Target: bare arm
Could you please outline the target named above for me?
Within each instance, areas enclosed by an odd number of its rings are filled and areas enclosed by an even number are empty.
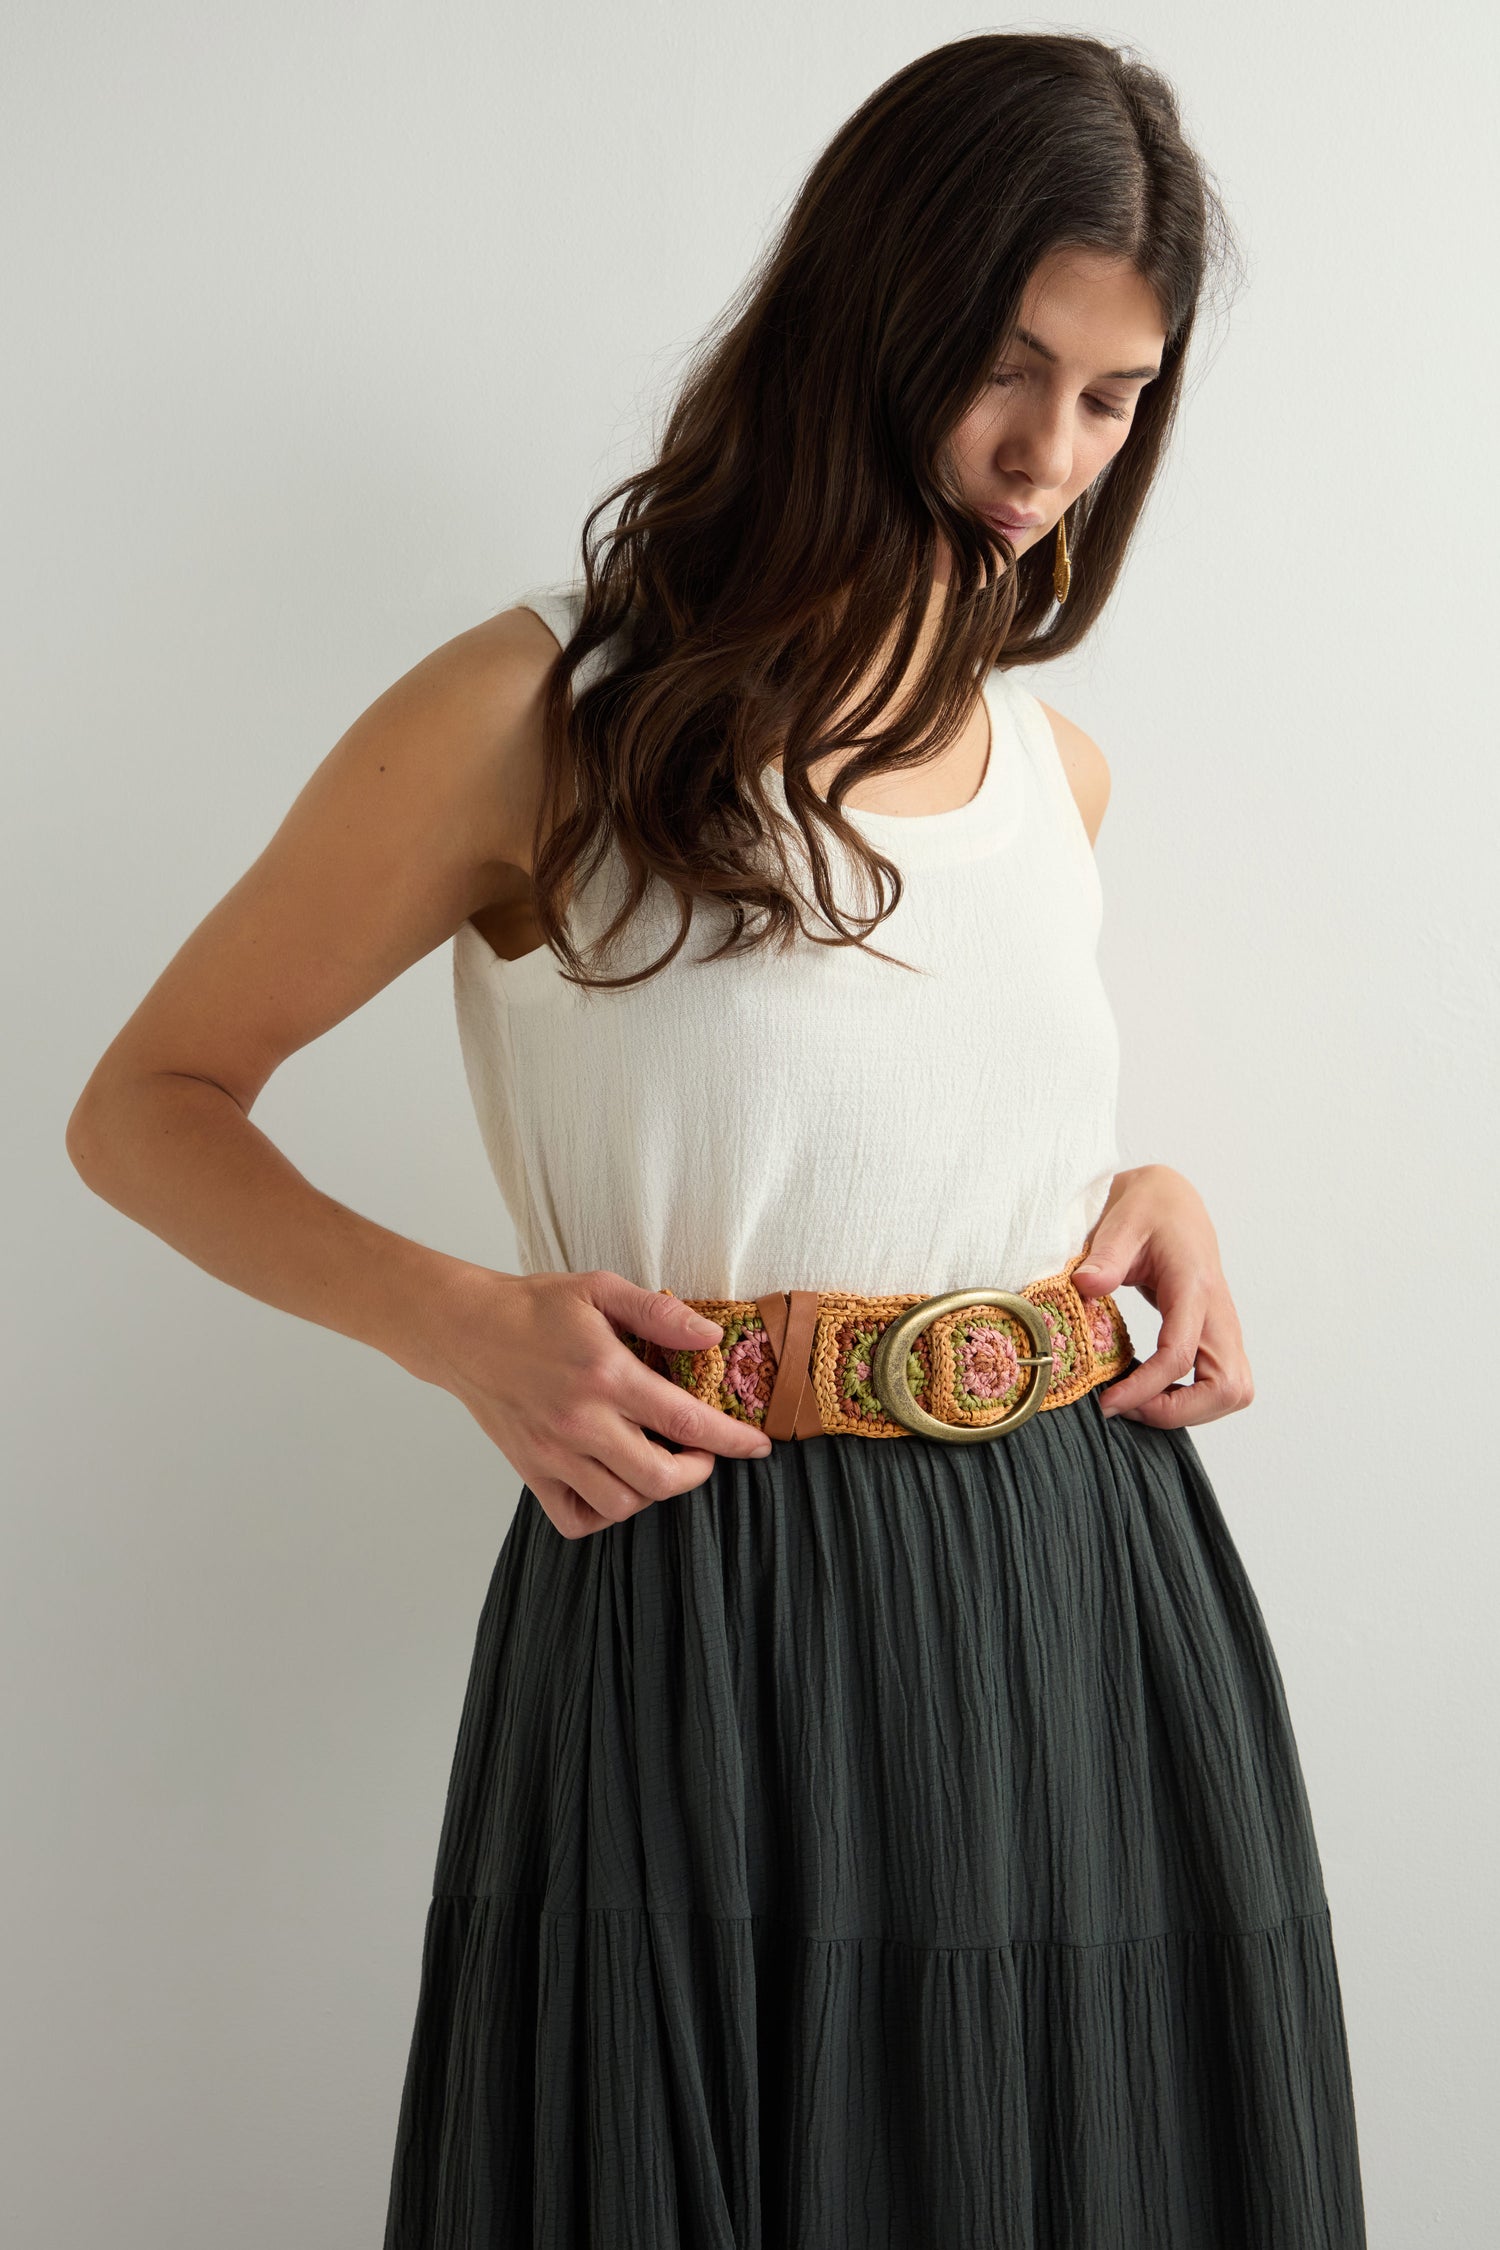
[[[374,1346],[423,1379],[440,1378],[444,1307],[467,1277],[465,1264],[389,1231],[313,1187],[249,1118],[256,1098],[280,1061],[329,1030],[448,936],[493,894],[503,865],[526,856],[519,823],[530,820],[541,681],[556,643],[524,610],[491,620],[434,652],[374,702],[312,774],[264,851],[183,944],[97,1063],[67,1123],[67,1152],[87,1186],[215,1276],[265,1302]]]
[[[1206,1422],[1249,1405],[1255,1393],[1238,1315],[1222,1270],[1217,1237],[1198,1191],[1174,1168],[1150,1162],[1116,1173],[1105,1206],[1090,1235],[1087,1260],[1073,1272],[1074,1285],[1089,1297],[1130,1285],[1136,1287],[1163,1315],[1157,1344],[1147,1360],[1108,1387],[1100,1412],[1165,1428]],[[1056,738],[1060,757],[1091,843],[1095,843],[1109,798],[1111,778],[1103,753],[1082,728],[1042,703]]]
[[[492,899],[507,870],[526,869],[541,773],[541,692],[558,644],[533,612],[512,609],[443,645],[377,698],[312,774],[263,852],[185,941],[99,1060],[67,1121],[67,1152],[88,1187],[217,1278],[264,1302],[370,1345],[461,1399],[572,1536],[706,1478],[714,1451],[763,1452],[759,1434],[650,1370],[618,1339],[612,1320],[663,1343],[703,1348],[686,1307],[616,1276],[508,1276],[439,1252],[380,1226],[313,1186],[250,1119],[259,1092],[282,1060],[340,1022]],[[642,1424],[690,1449],[674,1455],[644,1436]]]

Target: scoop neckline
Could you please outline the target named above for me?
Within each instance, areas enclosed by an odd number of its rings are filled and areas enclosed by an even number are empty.
[[[994,666],[985,677],[982,692],[989,723],[990,742],[984,770],[976,793],[963,804],[930,813],[897,813],[844,804],[844,816],[891,857],[911,862],[976,856],[998,847],[1010,835],[1019,812],[1019,794],[1012,782],[1021,745],[1017,723],[1006,727],[1004,720],[1011,714],[1004,670]],[[783,805],[787,802],[779,768],[769,765],[765,776]]]

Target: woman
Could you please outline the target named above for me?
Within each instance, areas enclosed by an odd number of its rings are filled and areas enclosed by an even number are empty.
[[[958,40],[878,88],[816,163],[777,243],[679,395],[656,462],[628,482],[606,542],[585,531],[580,579],[532,593],[430,656],[365,712],[309,782],[267,851],[193,935],[99,1064],[69,1129],[86,1180],[232,1285],[374,1345],[462,1402],[525,1481],[484,1603],[443,1823],[390,2191],[386,2250],[560,2246],[1355,2250],[1365,2239],[1347,2048],[1327,1901],[1279,1668],[1188,1427],[1248,1405],[1252,1380],[1211,1223],[1190,1183],[1164,1165],[1117,1168],[1115,1027],[1094,961],[1101,903],[1092,851],[1110,782],[1096,745],[1024,688],[1024,669],[1078,644],[1106,602],[1165,446],[1222,218],[1161,78],[1093,39],[1024,33]],[[502,1275],[394,1236],[314,1191],[247,1120],[273,1068],[450,935],[465,1065],[524,1270]],[[1130,1282],[1162,1311],[1158,1348],[1138,1362],[1111,1292]]]

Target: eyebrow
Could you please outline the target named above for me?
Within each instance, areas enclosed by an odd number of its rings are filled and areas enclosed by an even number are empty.
[[[1159,375],[1161,366],[1148,364],[1129,369],[1109,371],[1098,379],[1127,381],[1142,378],[1153,379]],[[1014,331],[1017,339],[1054,365],[1058,363],[1059,355],[1025,328],[1019,328]]]

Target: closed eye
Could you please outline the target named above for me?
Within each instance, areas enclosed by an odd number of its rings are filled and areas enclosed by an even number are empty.
[[[1129,419],[1130,409],[1113,406],[1109,402],[1086,396],[1086,402],[1094,413],[1101,418]],[[1024,378],[1019,372],[996,372],[990,379],[993,384],[1006,387]]]

